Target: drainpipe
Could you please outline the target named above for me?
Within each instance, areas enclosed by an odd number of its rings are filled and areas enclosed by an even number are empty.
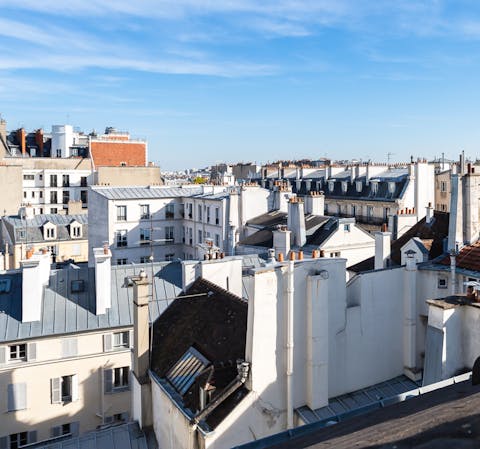
[[[294,345],[293,332],[293,311],[294,289],[294,267],[295,253],[291,251],[288,264],[287,279],[286,312],[286,380],[287,383],[286,388],[287,423],[287,429],[293,429],[293,410],[292,387],[293,363],[293,349]]]

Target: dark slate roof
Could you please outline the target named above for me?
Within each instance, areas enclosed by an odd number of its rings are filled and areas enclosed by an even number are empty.
[[[149,445],[146,435],[140,430],[137,422],[132,422],[122,425],[112,426],[106,429],[90,432],[74,438],[69,437],[59,438],[27,446],[32,449],[147,449],[152,446]]]
[[[49,243],[44,239],[43,230],[43,226],[49,222],[57,226],[57,236],[53,241],[76,240],[83,240],[88,239],[88,214],[67,215],[50,214],[37,215],[30,219],[24,220],[17,216],[10,216],[2,217],[3,222],[13,244],[22,242],[35,243]],[[78,239],[71,239],[70,234],[69,225],[75,221],[82,225],[82,237]],[[26,231],[26,237],[21,236],[21,231]]]
[[[410,239],[417,238],[422,242],[428,251],[428,256],[429,260],[435,259],[444,253],[444,240],[448,238],[449,214],[444,212],[435,211],[433,219],[430,223],[426,224],[426,218],[424,218],[417,223],[398,239],[392,242],[391,249],[391,266],[399,266],[401,263],[401,249]],[[359,272],[369,271],[374,269],[374,257],[372,257],[348,267],[348,271]],[[424,253],[424,248],[420,250]]]
[[[240,446],[237,449],[300,449],[304,448],[317,449],[323,448],[348,449],[354,448],[359,449],[444,449],[457,448],[472,449],[477,448],[480,437],[480,385],[473,385],[471,380],[458,381],[454,378],[419,389],[420,394],[381,408],[376,408],[369,412],[343,420],[333,425],[328,425],[324,422],[314,423]],[[470,378],[469,374],[457,378]]]
[[[191,417],[198,409],[198,383],[194,383],[182,397],[168,381],[165,376],[191,346],[202,354],[214,367],[212,382],[216,388],[217,395],[237,376],[236,359],[245,359],[245,351],[247,324],[247,302],[205,279],[199,278],[186,290],[185,297],[179,296],[154,323],[151,370],[178,405]],[[206,420],[206,430],[213,428],[226,417],[235,406],[247,393],[246,388],[241,388],[212,412]]]
[[[253,246],[269,248],[273,248],[273,230],[279,225],[287,225],[287,214],[282,212],[274,211],[260,216],[248,222],[247,225],[253,225],[261,229],[260,230],[240,241],[238,245],[249,246]],[[306,229],[307,245],[311,245],[320,246],[338,227],[338,218],[332,217],[322,216],[307,214],[305,217],[305,225]]]
[[[63,269],[51,271],[49,285],[45,288],[42,306],[42,320],[25,324],[21,322],[22,302],[22,272],[15,272],[0,275],[0,280],[11,279],[11,292],[0,294],[0,343],[34,338],[127,326],[133,326],[133,287],[127,287],[126,279],[139,274],[141,268],[145,268],[151,279],[151,264],[112,266],[112,307],[103,315],[95,315],[95,277],[94,268],[82,267],[71,265]],[[177,262],[169,263],[153,263],[153,269],[155,276],[155,301],[149,304],[150,319],[154,321],[181,291],[181,265]],[[85,293],[71,293],[71,280],[85,280]]]

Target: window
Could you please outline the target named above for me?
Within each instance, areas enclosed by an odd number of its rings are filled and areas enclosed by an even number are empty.
[[[8,293],[10,292],[11,284],[11,279],[9,278],[5,278],[7,279],[1,279],[0,282],[0,294],[4,293]]]
[[[127,230],[119,230],[117,231],[116,232],[116,246],[119,247],[126,247],[127,245]]]
[[[342,192],[345,193],[347,192],[348,188],[348,183],[346,181],[342,181]]]
[[[57,192],[55,191],[51,191],[50,194],[50,203],[53,204],[57,204]]]
[[[15,361],[26,360],[26,353],[27,349],[26,344],[15,344],[17,345],[13,345],[9,346],[9,360],[11,361]]]
[[[43,198],[43,191],[40,191],[39,194],[39,198]]]
[[[193,232],[192,228],[190,228],[188,229],[189,233],[188,231],[189,235],[189,244],[192,245],[193,243]]]
[[[357,192],[361,192],[363,189],[363,185],[362,181],[357,181],[356,184],[356,188]]]
[[[140,263],[149,263],[150,259],[149,261],[149,256],[141,256],[140,259]]]
[[[51,208],[50,211],[51,214],[57,214],[58,210],[57,208]]]
[[[140,230],[140,245],[146,245],[150,244],[151,240],[150,228],[143,228],[141,229]]]
[[[447,192],[447,182],[445,181],[441,181],[440,184],[440,191],[444,193]]]
[[[27,198],[27,193],[25,190],[23,193],[23,198],[27,199],[25,198]]]
[[[127,263],[127,259],[125,258],[118,258],[117,261],[117,265],[126,265]]]
[[[174,241],[174,227],[172,226],[166,226],[165,229],[165,239],[166,243],[173,243]]]
[[[50,186],[53,187],[57,187],[57,175],[50,175]]]
[[[62,153],[61,149],[57,149],[56,152],[56,156],[57,158],[61,158],[62,157]]]
[[[124,366],[126,367],[122,367],[104,370],[104,393],[113,393],[128,390],[129,384],[129,366]]]
[[[215,246],[220,247],[220,236],[219,234],[215,234]]]
[[[395,182],[389,182],[388,185],[388,189],[390,194],[393,194],[395,192],[396,184]]]
[[[83,280],[72,280],[71,283],[71,292],[73,293],[77,293],[84,292],[85,290],[85,281]]]
[[[3,438],[0,438],[0,447],[5,448],[13,449],[17,449],[27,445],[33,444],[33,443],[37,442],[37,431],[29,431],[27,432],[23,432],[12,434],[4,438],[5,443],[2,445]]]
[[[334,181],[329,181],[328,184],[328,188],[331,193],[334,189]]]
[[[87,187],[87,177],[81,177],[80,186],[83,187]]]
[[[70,192],[66,190],[65,189],[62,193],[62,203],[67,205],[70,199]]]
[[[166,378],[181,395],[185,394],[194,382],[196,378],[210,363],[205,357],[194,348],[190,347],[169,371],[166,375]]]
[[[124,332],[119,332],[113,333],[113,341],[112,343],[113,349],[129,348],[129,331],[122,331]]]
[[[202,205],[198,205],[198,212],[197,221],[202,221]]]
[[[217,226],[220,222],[219,213],[219,209],[217,206],[215,209],[215,223]]]
[[[175,254],[174,253],[170,253],[165,255],[165,261],[173,261],[173,260],[175,256]]]
[[[86,190],[82,190],[80,193],[80,198],[82,203],[82,207],[86,207],[86,205],[88,201],[88,192]]]
[[[32,174],[24,174],[23,177],[24,180],[34,180],[34,175]]]
[[[372,182],[371,185],[371,190],[373,194],[376,194],[378,190],[378,182]]]
[[[350,232],[350,224],[344,224],[344,231],[346,232]]]
[[[39,174],[39,180],[43,180],[43,175],[41,174]]]
[[[126,221],[127,217],[127,207],[125,206],[117,206],[117,220],[120,221]]]
[[[105,417],[105,424],[116,423],[120,422],[124,422],[128,421],[129,417],[129,413],[127,412],[122,412],[124,413],[113,414],[115,415]]]
[[[65,187],[69,187],[70,185],[69,175],[68,174],[64,174],[62,177],[62,186]]]
[[[192,203],[189,203],[188,206],[188,218],[192,219],[193,217],[193,207]]]
[[[54,239],[56,235],[56,231],[54,227],[49,227],[45,228],[45,238],[48,239]]]
[[[77,338],[65,338],[61,340],[62,356],[64,358],[77,356],[78,354],[78,343]]]
[[[202,230],[198,230],[198,243],[202,243]]]
[[[7,389],[7,409],[9,412],[12,411],[23,410],[27,408],[26,399],[26,383],[18,383],[14,384],[8,384]]]
[[[67,375],[60,377],[51,379],[51,400],[52,404],[61,403],[67,403],[72,402],[78,400],[78,375]]]
[[[140,219],[150,219],[150,209],[149,205],[140,205]]]
[[[82,236],[81,227],[82,226],[73,226],[72,229],[72,237],[75,238],[80,238]]]
[[[71,427],[70,423],[68,423],[58,426],[52,427],[51,431],[51,435],[53,438],[67,435],[71,434]]]
[[[210,223],[210,207],[208,206],[206,206],[206,222],[209,223]]]
[[[438,288],[445,289],[448,287],[448,282],[446,278],[439,278],[438,281]]]
[[[170,203],[166,205],[166,219],[170,219],[174,218],[174,203]]]

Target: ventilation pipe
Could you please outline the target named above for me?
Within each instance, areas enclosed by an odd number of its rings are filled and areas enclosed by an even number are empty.
[[[111,308],[111,253],[107,245],[101,248],[93,248],[95,275],[96,301],[96,315],[105,314],[107,309]]]
[[[431,202],[429,202],[427,207],[426,208],[426,223],[429,224],[432,222],[433,218],[433,210]]]
[[[286,385],[286,396],[287,418],[287,429],[293,429],[293,393],[292,389],[293,379],[293,360],[294,338],[293,310],[294,304],[294,265],[295,255],[292,251],[287,267],[287,280],[286,303]]]

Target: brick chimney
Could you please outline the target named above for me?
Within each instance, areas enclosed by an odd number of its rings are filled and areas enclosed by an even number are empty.
[[[17,130],[17,139],[21,149],[22,156],[25,156],[26,152],[26,132],[24,128],[21,128]]]
[[[43,157],[44,155],[44,136],[43,129],[37,129],[35,133],[35,140],[36,144],[38,147],[38,156]]]

